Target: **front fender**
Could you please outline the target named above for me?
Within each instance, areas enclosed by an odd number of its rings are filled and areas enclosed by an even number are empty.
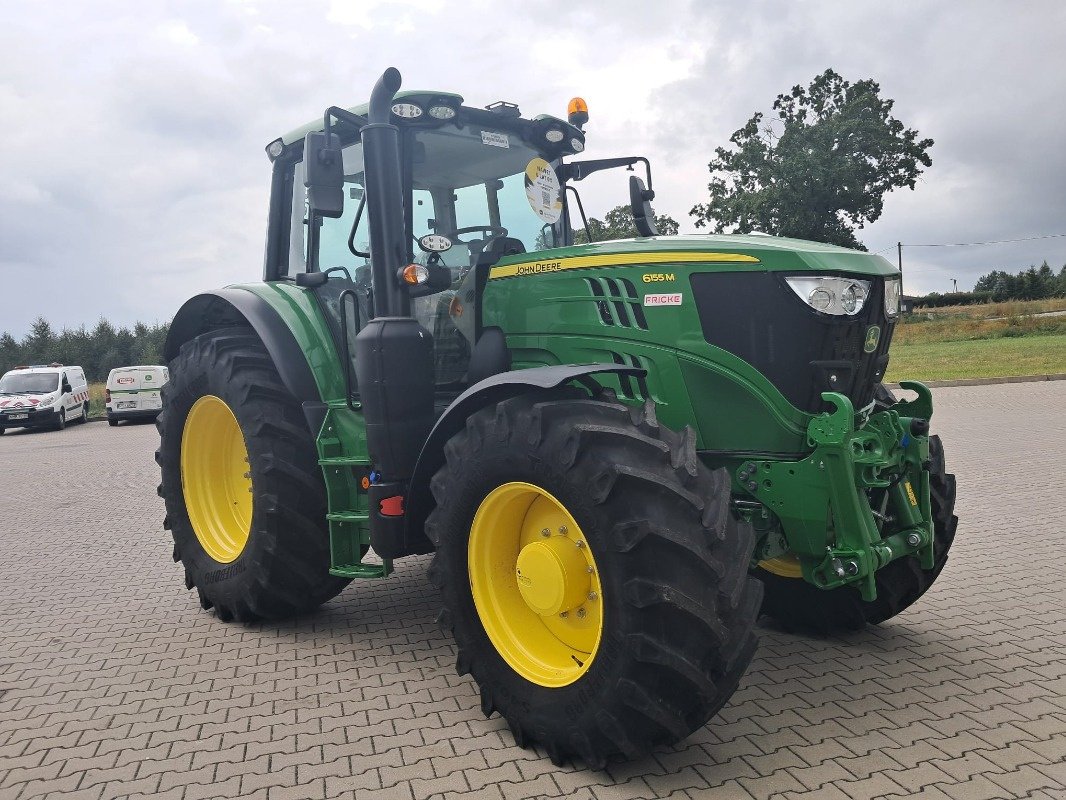
[[[406,553],[422,553],[431,551],[432,546],[425,537],[424,524],[434,504],[430,488],[430,479],[445,464],[444,447],[447,441],[464,427],[469,416],[482,408],[530,391],[553,389],[575,380],[593,391],[598,391],[601,387],[592,376],[605,373],[622,374],[642,377],[647,373],[643,369],[612,364],[586,364],[536,367],[499,373],[474,384],[453,401],[437,421],[421,450],[411,480],[407,498],[405,535]]]

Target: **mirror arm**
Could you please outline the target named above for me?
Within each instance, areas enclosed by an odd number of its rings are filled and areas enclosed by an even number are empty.
[[[566,191],[572,192],[576,200],[579,211],[584,227],[588,243],[592,243],[591,233],[588,225],[588,221],[584,211],[582,201],[576,188],[568,185],[566,187]]]
[[[646,169],[647,183],[647,191],[653,191],[650,163],[647,158],[640,156],[633,156],[570,162],[560,165],[559,172],[561,181],[573,180],[579,181],[598,171],[620,167],[631,167],[638,163],[643,163]]]
[[[366,204],[366,193],[364,192],[359,203],[348,239],[348,247],[351,253],[359,257],[370,258],[369,252],[360,251],[356,249],[354,241],[357,229]]]
[[[366,118],[341,108],[335,106],[331,106],[325,110],[323,117],[323,129],[326,134],[331,133],[331,119],[335,119],[349,124],[358,130],[369,122]]]

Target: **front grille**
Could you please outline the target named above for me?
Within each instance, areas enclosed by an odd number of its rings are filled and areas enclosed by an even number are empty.
[[[870,294],[860,314],[854,317],[820,315],[795,295],[780,273],[704,273],[691,275],[691,284],[705,340],[741,358],[763,373],[794,406],[814,414],[828,409],[819,395],[829,390],[844,393],[858,409],[872,401],[874,384],[881,380],[888,365],[888,349],[894,324],[884,314],[883,279],[872,278]],[[866,354],[864,347],[870,327],[876,325],[880,331],[875,351]]]

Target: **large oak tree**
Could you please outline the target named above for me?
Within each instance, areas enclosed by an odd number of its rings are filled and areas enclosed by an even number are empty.
[[[692,208],[697,227],[709,226],[716,232],[764,232],[865,249],[853,232],[881,216],[884,195],[896,187],[914,188],[916,179],[932,162],[927,152],[934,140],[918,138],[918,133],[890,115],[895,101],[880,97],[880,86],[872,80],[849,82],[829,68],[806,88],[796,85],[789,93],[779,95],[772,106],[777,119],[764,126],[762,113],[756,113],[729,138],[733,148],[717,147],[710,168],[709,200]]]

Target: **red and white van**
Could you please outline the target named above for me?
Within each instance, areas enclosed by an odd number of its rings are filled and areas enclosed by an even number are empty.
[[[54,364],[17,367],[4,374],[0,380],[0,436],[9,428],[48,428],[62,430],[68,422],[83,422],[88,419],[89,405],[89,390],[82,367]]]

